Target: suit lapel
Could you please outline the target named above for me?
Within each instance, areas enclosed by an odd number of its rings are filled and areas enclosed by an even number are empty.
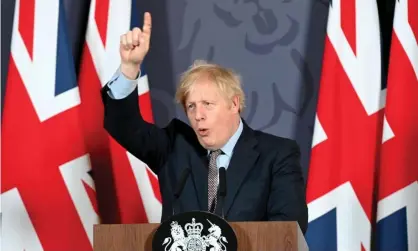
[[[243,131],[234,149],[233,155],[230,162],[226,172],[226,176],[227,194],[226,193],[224,208],[225,215],[226,217],[232,205],[241,185],[248,173],[254,166],[254,164],[260,154],[253,148],[257,143],[257,141],[253,134],[252,129],[247,126],[243,120],[244,126]]]
[[[199,145],[197,148],[197,155],[192,155],[189,159],[192,172],[193,181],[197,195],[198,202],[200,206],[200,210],[205,211],[207,210],[208,205],[207,201],[208,199],[207,189],[208,185],[208,167],[207,152],[204,148]]]

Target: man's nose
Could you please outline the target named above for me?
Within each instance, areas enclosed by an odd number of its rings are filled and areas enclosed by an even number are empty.
[[[204,120],[205,118],[205,112],[203,107],[201,106],[197,106],[196,108],[195,117],[196,121]]]

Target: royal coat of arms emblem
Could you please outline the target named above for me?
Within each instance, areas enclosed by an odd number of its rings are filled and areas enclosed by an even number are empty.
[[[228,251],[224,243],[228,243],[226,237],[222,236],[222,232],[221,228],[217,225],[212,223],[208,220],[210,226],[208,229],[208,234],[205,236],[201,234],[204,228],[203,224],[196,222],[195,218],[192,218],[192,222],[185,224],[183,229],[181,225],[179,225],[177,221],[173,221],[170,223],[171,229],[171,237],[166,237],[162,244],[165,248],[165,251]],[[185,231],[187,234],[186,236]]]

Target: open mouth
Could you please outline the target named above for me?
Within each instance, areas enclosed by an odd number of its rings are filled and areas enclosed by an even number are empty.
[[[201,136],[207,136],[209,131],[208,129],[204,128],[199,128],[198,130],[198,134]]]

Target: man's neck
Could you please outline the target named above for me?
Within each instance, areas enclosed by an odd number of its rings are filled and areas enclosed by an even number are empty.
[[[225,154],[229,156],[231,156],[237,142],[242,133],[243,129],[243,123],[240,117],[238,117],[237,123],[233,123],[236,124],[234,132],[230,137],[226,143],[220,148],[223,152]],[[208,153],[210,152],[209,150]]]

